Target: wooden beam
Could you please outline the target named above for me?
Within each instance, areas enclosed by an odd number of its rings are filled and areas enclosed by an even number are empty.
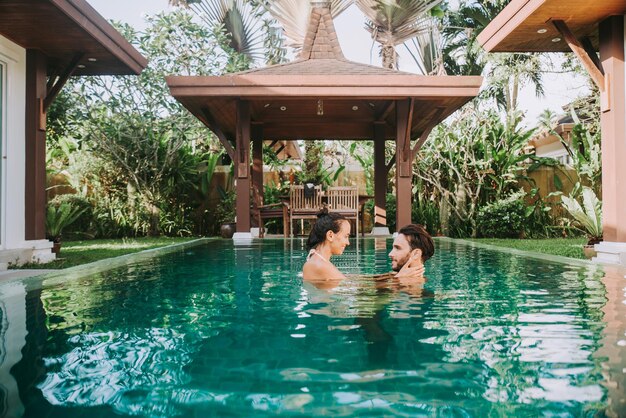
[[[263,174],[263,125],[253,124],[251,130],[251,134],[253,153],[252,176],[252,182],[254,202],[256,208],[263,205],[264,199]]]
[[[374,124],[374,188],[375,200],[374,204],[375,226],[380,227],[384,227],[387,225],[386,212],[387,172],[385,162],[385,122],[378,122]]]
[[[583,47],[594,63],[596,67],[600,69],[603,75],[604,71],[600,59],[593,46],[591,39],[587,36],[580,39],[581,43]]]
[[[413,115],[414,103],[414,99],[410,97],[410,99],[398,101],[396,108],[397,131],[396,144],[396,165],[401,177],[409,177],[412,175],[411,162],[411,149],[410,145],[411,138],[410,134]]]
[[[72,75],[76,69],[79,63],[82,59],[84,55],[83,51],[75,54],[70,62],[63,72],[58,78],[54,84],[50,89],[44,101],[44,111],[47,111],[50,106],[68,80]]]
[[[46,238],[46,146],[45,113],[43,113],[43,98],[47,92],[46,87],[47,57],[40,50],[26,49],[26,58],[25,118],[24,173],[15,175],[24,175],[25,183],[24,207],[25,223],[25,240],[41,240]]]
[[[610,242],[626,243],[626,183],[626,123],[624,115],[626,111],[626,99],[624,95],[626,74],[624,42],[624,15],[610,16],[599,23],[600,55],[605,73],[605,77],[611,81],[604,95],[610,98],[610,105],[607,110],[601,113],[602,185],[602,215],[603,241]]]
[[[431,121],[417,141],[413,147],[411,151],[411,162],[414,161],[417,154],[427,139],[432,130],[438,123],[439,118],[445,109],[443,108],[437,108],[434,114],[430,119]]]
[[[410,144],[410,132],[414,103],[414,99],[403,100],[399,100],[396,105],[396,231],[407,224],[411,223],[411,204],[412,198],[411,193],[412,171],[410,156],[411,151]]]
[[[250,102],[238,99],[236,114],[236,151],[234,160],[236,177],[235,179],[236,199],[236,231],[246,233],[250,232],[250,193],[251,189],[250,162],[251,124],[250,109]]]
[[[588,72],[590,76],[601,92],[605,92],[605,83],[604,76],[601,69],[600,69],[589,55],[583,46],[574,35],[563,20],[554,20],[552,23],[561,34],[572,51],[579,59],[584,67]]]
[[[385,121],[385,120],[394,109],[395,107],[395,100],[391,100],[388,104],[376,117],[376,121]]]
[[[235,152],[234,148],[222,130],[218,126],[215,121],[215,120],[210,112],[207,108],[202,108],[201,110],[204,117],[204,123],[213,131],[220,141],[226,150],[231,160],[235,161]]]

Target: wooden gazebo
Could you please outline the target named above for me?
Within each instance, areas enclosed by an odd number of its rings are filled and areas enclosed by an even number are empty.
[[[235,163],[237,200],[237,233],[250,233],[250,191],[253,186],[259,196],[262,192],[262,141],[309,139],[332,140],[374,140],[375,152],[375,227],[386,227],[385,208],[386,180],[390,168],[396,163],[397,222],[398,228],[411,222],[411,191],[412,163],[417,152],[434,126],[477,95],[482,81],[482,77],[438,76],[422,76],[348,61],[344,57],[337,38],[329,8],[323,5],[313,7],[303,48],[299,58],[293,62],[221,76],[173,76],[166,78],[172,95],[216,134]],[[396,142],[396,154],[392,161],[385,161],[385,143],[388,139]],[[250,170],[250,142],[252,142],[252,166]]]
[[[626,163],[626,96],[625,33],[626,0],[604,0],[600,1],[572,0],[566,2],[558,0],[513,0],[479,35],[478,40],[488,52],[573,52],[587,71],[601,93],[601,123],[603,231],[603,242],[596,246],[599,261],[626,265]]]

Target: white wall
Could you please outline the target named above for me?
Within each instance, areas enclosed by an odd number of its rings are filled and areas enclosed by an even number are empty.
[[[23,248],[25,243],[25,181],[24,177],[25,165],[25,98],[26,50],[0,35],[0,59],[5,67],[7,83],[4,87],[6,98],[5,119],[3,125],[4,131],[2,135],[2,174],[0,183],[1,199],[1,224],[0,250]]]

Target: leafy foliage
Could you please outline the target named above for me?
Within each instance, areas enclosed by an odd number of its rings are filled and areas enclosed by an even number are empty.
[[[46,219],[46,233],[49,239],[55,242],[59,242],[61,238],[64,229],[76,221],[85,210],[85,208],[74,206],[69,202],[65,201],[58,204],[50,204],[47,206]]]
[[[579,229],[586,234],[589,240],[588,245],[597,243],[601,241],[603,233],[602,228],[602,209],[601,202],[590,187],[583,187],[582,192],[582,205],[573,197],[562,196],[562,201],[564,206],[570,214],[575,220]]]
[[[512,194],[504,198],[488,204],[480,209],[477,218],[478,230],[480,237],[495,238],[508,238],[519,237],[524,228],[525,213],[524,198],[526,192],[520,191]]]

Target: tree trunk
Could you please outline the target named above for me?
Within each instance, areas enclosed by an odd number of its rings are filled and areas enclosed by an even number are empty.
[[[381,50],[382,64],[383,68],[393,69],[397,69],[398,61],[397,56],[397,52],[392,44],[385,44],[381,46]]]

